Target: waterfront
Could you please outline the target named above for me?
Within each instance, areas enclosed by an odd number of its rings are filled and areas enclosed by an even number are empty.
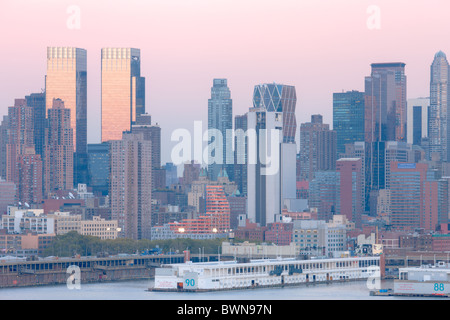
[[[301,285],[294,287],[275,288],[248,290],[240,290],[200,293],[182,293],[150,292],[146,290],[153,285],[153,280],[138,280],[135,281],[111,282],[82,284],[80,289],[70,289],[65,285],[57,285],[37,287],[9,288],[0,289],[0,300],[156,300],[253,300],[263,300],[267,301],[274,300],[393,300],[418,299],[412,298],[370,296],[370,291],[366,281],[357,281],[328,284]],[[381,288],[393,288],[393,281],[387,280],[381,282]]]

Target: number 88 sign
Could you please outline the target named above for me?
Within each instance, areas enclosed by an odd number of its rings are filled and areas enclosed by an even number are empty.
[[[435,283],[434,286],[434,291],[444,291],[444,284],[442,283]]]

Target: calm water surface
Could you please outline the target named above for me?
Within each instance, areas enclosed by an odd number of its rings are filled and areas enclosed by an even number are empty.
[[[344,283],[305,285],[296,287],[274,288],[250,290],[240,290],[200,293],[173,293],[151,292],[146,290],[154,284],[151,280],[141,280],[139,281],[113,282],[109,283],[81,284],[81,289],[68,289],[66,285],[19,288],[12,288],[0,289],[0,300],[381,300],[385,299],[392,300],[401,298],[395,297],[372,297],[365,281],[357,281]],[[381,288],[393,288],[393,281],[382,281]]]

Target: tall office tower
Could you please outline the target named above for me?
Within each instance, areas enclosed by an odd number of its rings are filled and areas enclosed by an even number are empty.
[[[372,209],[375,207],[378,190],[385,188],[385,151],[386,141],[406,141],[407,137],[406,127],[407,123],[406,82],[405,67],[405,63],[376,63],[371,65],[372,69],[371,75],[365,78],[365,140],[367,144],[366,171],[366,201]]]
[[[99,144],[88,144],[87,148],[88,152],[88,185],[92,188],[94,193],[101,193],[103,196],[108,194],[110,174],[110,146],[108,142],[104,142]]]
[[[430,107],[430,98],[420,98],[408,99],[407,103],[408,113],[407,134],[408,132],[407,141],[408,143],[420,146],[423,138],[428,138],[428,111]],[[419,117],[421,122],[419,125]]]
[[[364,175],[362,163],[362,158],[342,158],[336,161],[336,172],[340,175],[338,189],[339,190],[338,194],[340,198],[339,202],[339,207],[336,214],[341,214],[346,216],[348,220],[354,222],[357,227],[361,227],[361,217],[364,212]]]
[[[247,114],[235,116],[235,130],[236,138],[235,142],[234,175],[234,181],[236,182],[239,191],[241,195],[247,195],[247,156],[248,138],[246,134],[248,126],[247,123]]]
[[[35,153],[34,147],[26,148],[17,158],[18,177],[17,190],[17,200],[23,204],[40,204],[43,199],[43,163],[40,155]]]
[[[430,153],[439,153],[443,162],[448,162],[450,158],[450,139],[448,138],[450,129],[448,112],[449,98],[449,78],[450,68],[445,53],[439,51],[435,56],[431,65],[430,88],[430,104],[429,125]]]
[[[8,134],[7,136],[8,142],[6,146],[6,180],[18,183],[18,177],[17,157],[24,152],[25,148],[34,147],[34,133],[33,110],[31,107],[27,106],[25,99],[16,99],[13,107],[8,107]]]
[[[214,79],[212,88],[211,89],[211,97],[208,101],[208,159],[208,175],[211,180],[215,181],[220,171],[225,170],[232,178],[234,174],[233,167],[233,154],[232,149],[233,147],[231,139],[227,139],[227,130],[230,131],[233,125],[232,110],[232,102],[230,89],[228,88],[226,79]],[[221,136],[217,135],[214,131],[220,132]],[[221,137],[222,141],[216,141],[216,139],[220,139]]]
[[[390,189],[390,167],[391,169],[390,163],[394,162],[413,163],[415,159],[415,154],[412,145],[408,143],[404,142],[392,141],[387,141],[385,149],[385,189]]]
[[[213,185],[207,185],[206,188],[206,216],[210,218],[210,229],[213,232],[222,233],[226,232],[230,230],[230,204],[226,196],[223,186]]]
[[[282,112],[270,112],[264,108],[251,108],[248,113],[248,130],[254,130],[256,139],[249,137],[248,148],[247,190],[248,198],[248,218],[254,223],[259,223],[262,227],[275,221],[275,215],[281,214],[282,206],[282,184],[281,165],[283,137],[282,131],[283,125],[283,117]]]
[[[380,141],[406,141],[407,137],[406,131],[407,121],[407,108],[406,91],[407,79],[405,73],[405,63],[375,63],[371,65],[372,69],[371,76],[365,77],[365,92],[366,120],[365,129],[367,142]]]
[[[145,141],[146,140],[151,141],[152,155],[152,165],[153,169],[152,176],[152,190],[165,187],[165,173],[163,169],[161,169],[161,129],[159,125],[151,125],[151,116],[147,114],[143,115],[139,115],[137,116],[135,124],[133,124],[131,128],[131,132],[135,134],[142,134]]]
[[[431,207],[435,209],[430,210],[431,193],[435,193],[425,182],[432,181],[428,175],[428,165],[425,163],[407,163],[391,162],[391,185],[390,189],[391,199],[391,212],[390,223],[394,229],[412,230],[430,225],[426,220],[431,220],[431,216],[438,214],[432,212],[436,210],[436,204]],[[436,202],[438,197],[434,195]]]
[[[287,85],[274,83],[270,84],[264,84],[256,85],[254,89],[253,100],[253,108],[262,108],[272,113],[282,112],[282,139],[280,168],[281,180],[281,199],[296,199],[296,177],[291,173],[296,171],[296,159],[297,149],[295,137],[296,137],[296,129],[297,125],[295,112],[297,99],[295,87]]]
[[[48,110],[48,128],[46,134],[44,149],[44,191],[47,196],[52,193],[58,190],[69,190],[73,189],[74,152],[73,145],[73,130],[71,126],[71,110],[65,107],[65,103],[60,99],[54,99],[52,108]]]
[[[254,89],[253,100],[253,106],[247,114],[247,128],[249,133],[247,147],[247,158],[248,162],[247,175],[248,216],[252,221],[264,226],[275,221],[275,215],[281,214],[284,199],[296,199],[296,177],[293,173],[296,169],[296,154],[297,150],[295,138],[296,126],[295,110],[296,106],[296,92],[294,86],[273,83],[256,85]]]
[[[310,123],[302,123],[300,127],[300,180],[304,180],[311,181],[314,177],[314,173],[318,171],[330,170],[334,170],[335,168],[337,157],[336,145],[337,141],[337,136],[336,131],[330,130],[328,124],[323,124],[323,120],[321,115],[312,115]]]
[[[413,144],[416,145],[420,145],[422,137],[422,106],[414,106],[413,113]]]
[[[45,137],[46,113],[46,98],[45,93],[33,93],[25,97],[27,105],[33,109],[34,133],[34,140],[35,150],[36,154],[43,156],[43,149]]]
[[[151,226],[152,172],[152,167],[151,142],[143,139],[141,134],[124,133],[122,139],[110,141],[110,159],[111,163],[110,186],[109,194],[112,219],[118,221],[121,237],[136,239],[150,239]]]
[[[73,131],[73,140],[72,144],[75,153],[73,175],[72,181],[76,184],[87,182],[87,51],[84,49],[69,47],[48,47],[47,54],[46,97],[46,111],[52,108],[54,99],[60,99],[64,102],[65,108],[70,110],[71,119],[70,126]]]
[[[347,91],[349,92],[335,93],[333,95],[333,130],[336,131],[337,147],[338,159],[341,153],[345,153],[345,144],[348,144],[365,140],[364,132],[365,116],[365,101],[363,92],[355,91]]]
[[[317,212],[317,219],[327,221],[331,220],[333,216],[337,213],[340,207],[340,198],[338,192],[339,192],[340,178],[341,174],[334,170],[329,170],[327,171],[317,171],[313,179],[309,183],[309,187],[308,206],[311,208],[316,208]]]
[[[297,126],[295,113],[297,97],[296,96],[296,91],[294,86],[285,85],[273,83],[274,84],[264,84],[256,85],[254,89],[253,100],[253,108],[263,108],[270,112],[282,112],[283,116],[282,124],[283,126],[283,143],[295,143],[296,128]]]
[[[145,113],[145,78],[141,76],[141,56],[140,49],[128,48],[103,48],[101,54],[101,116],[102,120],[101,137],[101,141],[118,140],[122,139],[122,132],[131,130],[131,126],[136,120],[137,116]]]
[[[131,132],[137,134],[142,133],[144,140],[149,140],[152,144],[152,166],[155,168],[161,168],[161,128],[158,124],[154,125],[151,124],[151,117],[148,115],[144,115],[138,117],[135,124],[133,124],[131,128]]]
[[[0,123],[0,178],[6,179],[7,163],[7,156],[6,158],[7,153],[8,129],[9,123],[8,116],[3,116],[3,120]]]

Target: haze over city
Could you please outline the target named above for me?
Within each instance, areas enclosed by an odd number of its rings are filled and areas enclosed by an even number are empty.
[[[0,114],[5,114],[16,98],[45,88],[46,60],[46,46],[72,46],[86,49],[88,65],[88,143],[100,143],[101,93],[100,51],[104,47],[132,47],[141,49],[141,73],[146,79],[146,110],[162,128],[162,162],[170,161],[171,142],[169,133],[178,128],[192,130],[194,120],[201,120],[207,124],[207,103],[213,78],[227,78],[233,101],[234,115],[246,113],[252,102],[253,87],[258,84],[275,82],[295,86],[298,98],[296,111],[297,123],[308,122],[312,113],[324,114],[324,123],[332,123],[332,93],[344,90],[364,90],[364,77],[370,75],[370,64],[376,62],[405,62],[408,81],[407,98],[429,97],[430,65],[437,50],[450,51],[444,40],[449,37],[448,2],[444,0],[420,1],[287,1],[212,1],[206,0],[184,1],[13,1],[7,0],[0,3],[0,26],[3,31],[0,59],[4,62],[0,76]],[[372,14],[367,8],[374,5],[380,9],[379,29],[367,27]],[[79,9],[79,28],[68,28],[74,13],[73,6]]]

